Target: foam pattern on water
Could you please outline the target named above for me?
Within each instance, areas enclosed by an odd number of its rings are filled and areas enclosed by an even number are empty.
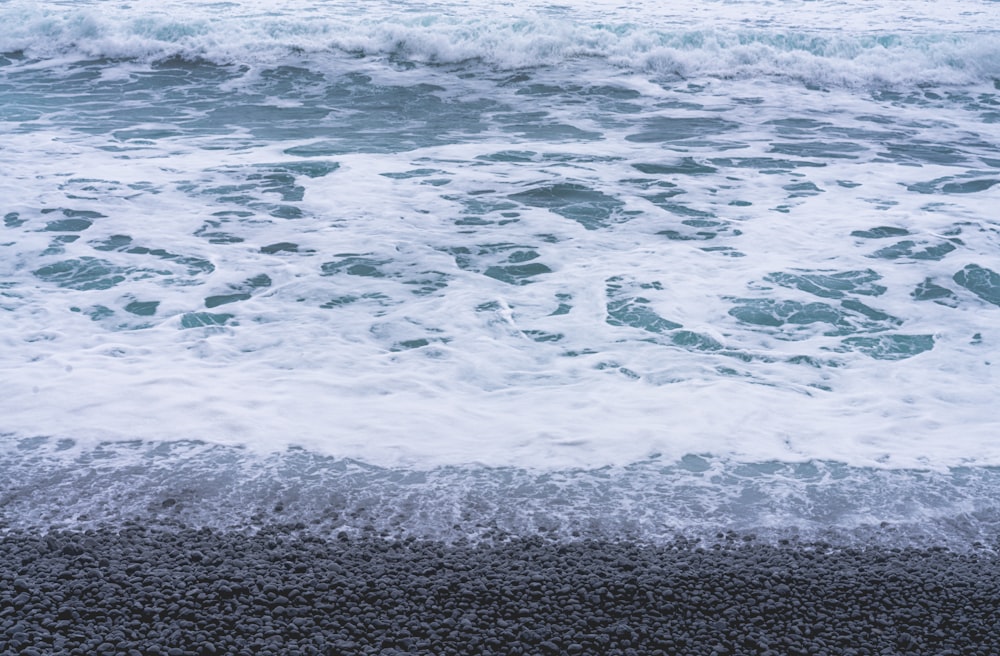
[[[783,5],[758,4],[756,18],[718,2],[667,9],[510,5],[497,15],[445,5],[364,6],[293,3],[279,12],[254,2],[232,3],[216,23],[214,6],[56,4],[5,3],[0,69],[0,428],[18,438],[46,436],[96,448],[109,440],[198,440],[271,454],[294,444],[326,457],[421,469],[461,466],[566,471],[656,461],[671,466],[694,452],[731,462],[811,462],[932,470],[1000,464],[995,370],[1000,346],[1000,229],[995,210],[1000,189],[1000,94],[989,3],[968,2],[944,15],[925,3],[857,6],[858,16],[836,3],[812,3],[811,25]]]
[[[377,467],[355,460],[326,457],[298,449],[261,458],[245,451],[197,442],[149,443],[110,443],[84,450],[69,440],[6,441],[0,469],[8,481],[0,498],[0,528],[84,528],[133,521],[247,530],[278,523],[326,536],[340,534],[447,540],[491,540],[539,535],[555,539],[628,539],[662,544],[680,536],[712,542],[734,531],[767,543],[788,539],[867,544],[943,546],[958,550],[1000,547],[1000,515],[992,501],[1000,485],[997,469],[960,467],[942,471],[856,468],[829,462],[789,463],[775,462],[742,463],[708,456],[689,455],[673,463],[656,457],[626,466],[541,472],[518,467],[441,467],[425,470]]]

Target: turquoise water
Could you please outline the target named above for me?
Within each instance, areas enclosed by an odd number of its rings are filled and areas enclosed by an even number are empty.
[[[266,508],[288,488],[300,499],[325,499],[322,490],[354,488],[337,467],[358,467],[376,510],[363,522],[300,503],[298,520],[357,527],[396,516],[407,532],[476,532],[477,522],[515,531],[620,532],[658,538],[679,530],[863,531],[887,522],[914,540],[993,541],[1000,413],[995,403],[1000,335],[1000,38],[996,3],[849,2],[559,6],[542,4],[326,3],[112,3],[79,3],[0,2],[0,371],[0,420],[11,478],[5,522],[17,526],[78,467],[97,478],[74,479],[79,501],[35,515],[70,524],[79,517],[118,518],[184,495],[159,468],[191,481],[214,471],[228,521],[250,522],[231,502],[234,489]],[[395,476],[422,476],[408,511],[398,509]],[[316,460],[318,483],[300,480],[303,453]],[[467,519],[434,519],[427,511],[444,503]]]

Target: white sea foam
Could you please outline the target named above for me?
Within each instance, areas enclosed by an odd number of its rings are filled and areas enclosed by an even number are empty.
[[[969,266],[997,271],[997,205],[996,34],[983,19],[989,3],[962,2],[963,13],[931,3],[809,3],[808,21],[789,3],[695,3],[565,8],[512,3],[488,18],[481,7],[431,4],[400,10],[293,2],[278,15],[264,4],[179,5],[139,2],[130,5],[4,3],[0,51],[25,53],[4,68],[0,171],[0,433],[69,437],[87,447],[108,439],[201,440],[268,451],[298,444],[332,456],[419,467],[472,463],[557,469],[624,465],[657,455],[668,463],[695,452],[746,462],[823,460],[861,466],[934,468],[1000,464],[996,404],[1000,306],[952,279]],[[770,302],[814,307],[826,320],[760,318]],[[846,292],[815,289],[808,277],[847,274],[864,279]],[[173,56],[246,64],[247,70],[164,60]],[[915,300],[914,291],[928,279],[952,294]],[[893,240],[855,235],[888,226]]]
[[[376,299],[333,312],[316,309],[316,303],[337,295],[336,283],[313,278],[312,269],[335,252],[357,252],[419,261],[426,269],[453,267],[428,244],[463,243],[442,219],[456,212],[437,195],[371,173],[399,168],[396,155],[380,163],[367,155],[341,158],[341,171],[308,183],[304,205],[315,218],[292,225],[265,224],[248,245],[210,250],[192,236],[205,212],[174,191],[130,199],[102,192],[100,200],[73,205],[117,216],[97,229],[108,235],[133,225],[137,216],[170,217],[170,225],[149,224],[141,230],[148,242],[190,255],[210,257],[218,269],[209,286],[214,290],[264,271],[275,281],[265,296],[242,307],[240,327],[178,332],[180,314],[191,307],[192,288],[164,288],[151,280],[130,285],[127,297],[161,299],[160,321],[144,330],[95,331],[91,319],[70,309],[79,293],[12,288],[7,291],[4,428],[22,434],[42,433],[87,438],[198,439],[271,448],[297,443],[331,454],[361,456],[381,463],[464,463],[581,466],[631,462],[657,452],[671,459],[693,452],[721,453],[753,461],[815,458],[855,463],[919,467],[1000,462],[993,405],[996,367],[987,362],[996,345],[968,346],[972,333],[988,331],[997,308],[948,315],[947,325],[926,316],[909,320],[908,330],[935,335],[939,347],[915,358],[887,364],[856,353],[836,356],[848,365],[821,374],[834,393],[811,388],[815,373],[786,365],[759,368],[752,380],[719,379],[704,359],[687,359],[677,350],[639,341],[614,346],[602,299],[606,278],[631,271],[637,279],[662,281],[665,291],[654,296],[658,311],[691,327],[726,325],[724,296],[746,294],[746,281],[805,262],[831,258],[825,237],[843,236],[842,217],[863,207],[817,207],[818,222],[744,229],[759,248],[758,257],[723,262],[688,246],[646,243],[644,231],[607,235],[554,224],[545,211],[506,232],[507,239],[533,240],[539,230],[567,232],[572,246],[541,250],[555,280],[520,288],[472,277],[452,283],[447,295],[380,309]],[[164,184],[157,159],[123,168],[112,158],[59,145],[34,166],[73,170],[85,166],[91,176],[118,181],[119,189],[156,177]],[[601,354],[568,358],[527,338],[521,330],[543,326],[557,290],[573,294],[578,309],[557,326],[570,335],[568,347],[601,344]],[[287,238],[325,254],[317,260],[291,262],[252,253],[261,246]],[[724,340],[753,351],[796,354],[796,343],[722,329]],[[884,310],[907,318],[914,310],[904,292],[919,280],[908,280],[900,294],[883,299]],[[211,164],[193,152],[169,160],[182,177]],[[397,352],[386,350],[396,341],[430,337],[430,348]],[[407,153],[406,158],[455,161],[457,154],[448,149]],[[90,292],[87,302],[120,305],[122,291]],[[29,263],[8,260],[5,275],[27,283]],[[345,293],[385,290],[381,281],[350,280]],[[457,169],[452,186],[478,187],[477,171]],[[904,207],[896,213],[916,232],[921,218]],[[266,149],[237,157],[273,161],[281,156]],[[495,312],[475,313],[471,307],[493,299],[501,304]],[[8,198],[26,181],[6,175]],[[767,186],[755,191],[754,203],[769,204]],[[640,372],[640,381],[620,375],[618,369]],[[25,156],[37,147],[25,138]]]

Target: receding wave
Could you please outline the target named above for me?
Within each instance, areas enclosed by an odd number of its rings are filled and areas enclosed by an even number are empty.
[[[333,458],[298,448],[266,454],[194,441],[154,442],[105,442],[91,449],[68,439],[31,438],[13,441],[0,436],[0,474],[8,483],[0,496],[0,530],[48,527],[77,529],[119,525],[128,519],[228,530],[253,530],[269,524],[295,525],[322,534],[382,535],[386,537],[477,541],[538,536],[567,539],[629,539],[660,544],[681,535],[710,541],[732,531],[771,543],[790,538],[812,541],[938,545],[962,551],[976,545],[996,548],[1000,516],[992,500],[1000,486],[1000,470],[994,467],[959,467],[931,470],[854,467],[830,461],[748,462],[689,454],[675,461],[654,457],[625,466],[590,469],[535,470],[518,467],[435,467],[430,469],[386,468],[356,460]]]
[[[5,30],[0,36],[0,51],[34,60],[63,60],[67,58],[122,58],[149,62],[172,58],[201,59],[224,64],[266,65],[327,55],[397,59],[402,62],[448,65],[472,61],[503,69],[553,65],[580,58],[598,58],[623,69],[666,76],[732,78],[780,77],[829,86],[967,84],[1000,78],[1000,42],[992,33],[966,34],[860,33],[782,29],[761,30],[722,28],[679,30],[637,24],[584,22],[535,14],[522,18],[463,19],[429,14],[371,18],[316,17],[291,19],[270,16],[178,18],[163,14],[116,14],[84,10],[55,11],[9,7],[0,11]]]

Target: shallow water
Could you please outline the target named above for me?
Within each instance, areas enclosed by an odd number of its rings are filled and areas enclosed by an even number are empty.
[[[504,5],[285,3],[281,10],[247,1],[228,3],[0,3],[6,33],[0,37],[0,424],[11,478],[5,520],[18,525],[56,490],[74,503],[36,514],[60,523],[90,516],[112,519],[181,495],[164,471],[193,481],[209,472],[221,482],[200,494],[228,500],[229,522],[250,521],[236,497],[270,509],[284,487],[298,489],[302,517],[349,525],[397,521],[409,532],[476,531],[475,523],[519,531],[593,531],[655,537],[693,529],[853,530],[886,522],[926,540],[995,540],[999,412],[995,403],[1000,317],[1000,41],[996,3],[845,2],[562,6],[518,2]],[[361,487],[375,501],[368,520],[323,519],[324,490]],[[422,476],[410,511],[401,510],[393,476]],[[469,516],[467,523],[426,516],[444,501]],[[303,457],[320,463],[319,484],[298,479]],[[347,481],[337,467],[375,472]],[[111,451],[108,467],[94,469],[95,457]],[[689,472],[692,458],[714,474]]]

